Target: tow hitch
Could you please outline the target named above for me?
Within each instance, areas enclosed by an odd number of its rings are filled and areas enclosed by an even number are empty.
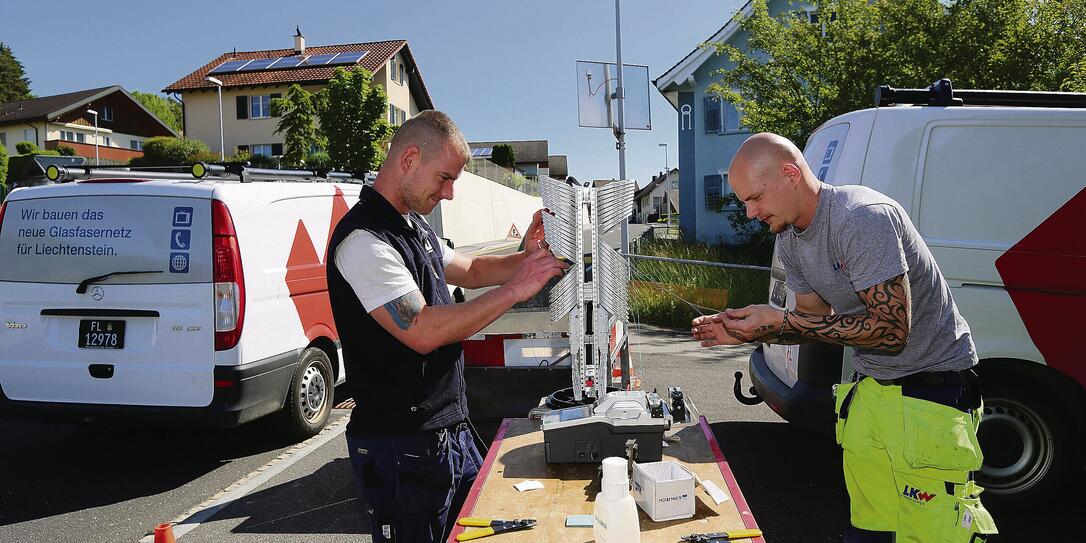
[[[734,395],[739,402],[746,405],[756,405],[762,403],[763,399],[758,394],[752,385],[749,389],[750,396],[745,396],[742,390],[741,381],[743,377],[743,373],[740,371],[736,371],[734,375],[735,380],[733,388]]]

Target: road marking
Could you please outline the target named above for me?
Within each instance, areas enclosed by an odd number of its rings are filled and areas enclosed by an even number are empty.
[[[320,448],[343,433],[350,418],[347,413],[324,428],[322,432],[294,446],[269,462],[238,480],[207,500],[171,521],[175,538],[179,539],[229,505],[253,491],[304,457]],[[142,538],[139,543],[154,543],[153,533]]]

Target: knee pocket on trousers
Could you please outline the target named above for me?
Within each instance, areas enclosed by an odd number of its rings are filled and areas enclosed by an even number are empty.
[[[966,497],[951,496],[955,506],[948,509],[942,531],[941,543],[973,543],[986,540],[988,535],[998,533],[994,520],[981,503],[978,496]]]
[[[402,511],[409,514],[438,512],[449,504],[453,488],[453,471],[447,454],[440,454],[436,456],[401,454],[397,457],[396,476],[396,499]]]
[[[915,469],[932,468],[948,470],[975,471],[980,468],[983,458],[976,434],[975,414],[964,412],[954,408],[931,402],[902,396],[904,435],[903,457],[908,466]]]

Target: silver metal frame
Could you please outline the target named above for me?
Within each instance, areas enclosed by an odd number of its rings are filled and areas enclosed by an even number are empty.
[[[585,393],[596,399],[603,397],[612,381],[611,371],[616,357],[626,351],[625,340],[629,316],[628,294],[629,268],[621,254],[603,241],[602,235],[627,220],[632,212],[636,184],[631,180],[613,181],[599,188],[577,185],[544,177],[540,179],[540,192],[545,205],[553,214],[543,214],[547,242],[555,253],[569,259],[571,264],[568,273],[550,290],[551,321],[555,322],[568,315],[570,323],[569,339],[572,358],[572,383],[574,399],[581,402]],[[610,329],[617,323],[621,323],[621,332],[612,351]],[[586,225],[591,228],[591,251],[585,252],[583,229]],[[622,359],[622,385],[629,384],[628,359]],[[592,303],[592,323],[586,322],[588,303]],[[591,281],[585,281],[586,267],[591,262]],[[592,334],[588,334],[586,327],[590,323]]]

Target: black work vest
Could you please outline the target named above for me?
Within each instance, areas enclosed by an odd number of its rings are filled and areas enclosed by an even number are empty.
[[[336,249],[347,236],[358,229],[366,230],[395,249],[400,255],[428,305],[433,306],[453,303],[445,279],[439,238],[418,214],[410,213],[411,228],[400,213],[379,193],[370,187],[364,187],[358,203],[341,219],[330,238],[326,260],[328,291],[335,323],[342,346],[347,384],[356,403],[346,433],[352,437],[367,438],[406,434],[444,428],[465,420],[468,414],[464,385],[462,347],[459,342],[443,346],[429,353],[420,354],[400,342],[367,313],[354,291],[335,264]]]

